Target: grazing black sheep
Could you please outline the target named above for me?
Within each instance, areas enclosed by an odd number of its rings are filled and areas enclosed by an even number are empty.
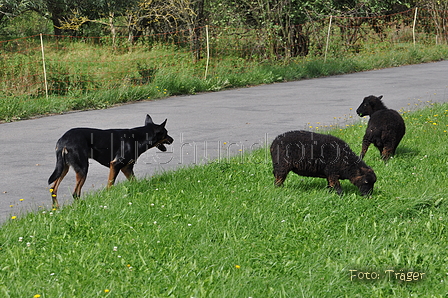
[[[328,183],[328,187],[335,189],[338,194],[342,194],[342,190],[339,180],[349,179],[351,183],[358,187],[362,195],[368,195],[373,191],[373,187],[376,180],[376,176],[372,168],[366,165],[364,161],[351,150],[347,143],[336,137],[329,135],[320,134],[306,131],[290,131],[277,136],[274,140],[270,148],[273,165],[273,173],[275,177],[275,185],[278,186],[282,185],[290,171],[302,176],[327,178]]]
[[[394,155],[397,147],[405,133],[405,124],[403,119],[397,111],[387,108],[381,100],[383,96],[376,97],[372,95],[366,97],[356,111],[359,116],[363,117],[369,115],[370,117],[368,124],[362,143],[362,149],[360,155],[363,159],[371,143],[379,150],[383,160],[387,161],[390,157]]]

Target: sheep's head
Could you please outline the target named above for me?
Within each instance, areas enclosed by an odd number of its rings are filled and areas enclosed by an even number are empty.
[[[369,96],[364,98],[363,102],[361,104],[356,111],[359,116],[361,117],[368,116],[379,110],[386,109],[388,109],[386,107],[381,100],[383,97],[382,95],[378,97],[374,96],[375,95],[371,95]]]
[[[359,171],[359,176],[354,177],[350,179],[353,184],[358,187],[359,190],[362,196],[372,195],[374,185],[377,179],[377,178],[372,168],[368,167],[362,167]]]

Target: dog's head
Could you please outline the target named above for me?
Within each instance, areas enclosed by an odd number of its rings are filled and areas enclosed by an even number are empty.
[[[145,122],[145,127],[147,127],[154,131],[153,135],[149,140],[151,147],[156,147],[161,151],[165,152],[167,149],[164,144],[170,145],[169,144],[173,143],[174,139],[170,136],[169,137],[168,132],[165,127],[167,120],[166,120],[161,124],[158,125],[153,122],[151,117],[147,114]]]

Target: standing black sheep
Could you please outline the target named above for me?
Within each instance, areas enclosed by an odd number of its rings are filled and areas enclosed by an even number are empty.
[[[394,155],[397,147],[405,133],[405,124],[403,119],[397,111],[387,108],[381,100],[383,96],[376,97],[376,96],[371,95],[366,97],[356,111],[359,116],[363,117],[369,115],[370,117],[368,124],[362,143],[361,158],[364,157],[371,143],[379,150],[383,160],[387,160]]]
[[[340,139],[333,136],[304,131],[290,131],[277,136],[274,140],[270,148],[271,155],[273,163],[273,173],[275,177],[275,186],[281,186],[290,171],[302,176],[327,178],[328,186],[336,190],[339,195],[343,192],[340,184],[339,179],[349,179],[351,183],[358,187],[362,195],[368,195],[373,191],[373,187],[376,180],[376,176],[373,170],[361,159],[353,152],[345,142]]]

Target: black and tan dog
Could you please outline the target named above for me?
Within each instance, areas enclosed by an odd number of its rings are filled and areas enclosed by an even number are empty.
[[[114,183],[120,169],[129,180],[134,177],[133,167],[138,157],[150,148],[155,147],[162,151],[166,151],[164,144],[172,144],[173,138],[169,136],[165,128],[166,120],[160,125],[154,124],[150,116],[146,115],[145,126],[128,129],[109,129],[105,130],[90,128],[74,128],[68,131],[57,141],[56,148],[56,158],[57,158],[55,170],[48,180],[48,184],[54,183],[50,190],[53,202],[53,207],[58,208],[57,191],[59,186],[71,165],[76,173],[76,185],[73,194],[73,198],[79,198],[81,193],[81,189],[86,179],[89,164],[88,159],[91,158],[103,165],[110,168],[109,177],[107,186],[111,187]]]

